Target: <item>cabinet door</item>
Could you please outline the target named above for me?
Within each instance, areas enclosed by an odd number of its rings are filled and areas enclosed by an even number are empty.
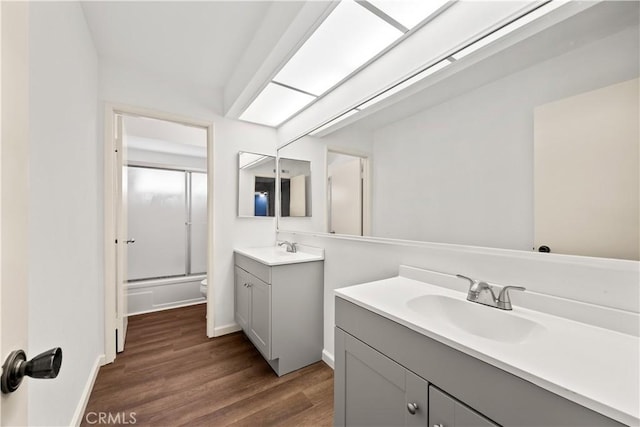
[[[340,363],[338,375],[344,375],[344,381],[339,382],[344,385],[344,391],[338,394],[344,398],[344,420],[336,420],[338,425],[357,426],[401,426],[406,424],[413,425],[426,425],[427,395],[427,383],[390,359],[358,340],[345,334],[344,357]],[[408,402],[417,406],[414,416],[409,413],[407,407]]]
[[[429,386],[429,426],[440,427],[499,427],[489,420],[433,386]]]
[[[235,299],[235,319],[245,332],[248,332],[249,328],[249,317],[250,289],[248,286],[249,282],[247,273],[239,267],[235,267],[235,289],[234,293]]]
[[[249,284],[250,292],[250,302],[249,306],[250,314],[250,325],[248,335],[254,344],[267,360],[271,360],[271,286],[255,277],[250,275],[250,280]]]

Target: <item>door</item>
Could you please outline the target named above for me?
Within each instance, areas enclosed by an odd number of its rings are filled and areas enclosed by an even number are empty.
[[[250,290],[248,286],[248,273],[238,267],[235,267],[235,319],[244,331],[248,333],[249,327],[249,309],[250,295],[249,297]]]
[[[439,426],[454,427],[497,427],[499,426],[484,417],[433,386],[429,386],[429,425],[437,427]]]
[[[127,151],[126,130],[122,115],[116,115],[116,161],[114,162],[116,182],[115,188],[116,194],[116,228],[117,232],[116,251],[116,338],[116,348],[119,353],[124,350],[128,321],[127,313],[128,313],[126,289],[127,283],[128,245],[134,241],[128,237],[128,203],[128,172],[126,155]]]
[[[428,383],[392,360],[348,334],[340,333],[336,330],[337,340],[344,340],[344,345],[336,343],[336,350],[341,352],[336,359],[336,371],[338,387],[344,387],[344,390],[336,390],[337,399],[344,399],[344,404],[337,402],[335,425],[398,426],[408,425],[413,426],[427,425]]]
[[[306,175],[299,175],[290,178],[290,192],[289,215],[292,217],[304,217],[307,215],[306,210]]]
[[[634,79],[539,106],[534,111],[534,243],[536,250],[545,245],[555,253],[635,260],[640,260],[640,188],[639,179],[640,115],[638,99],[639,79]]]
[[[353,235],[363,236],[363,193],[362,170],[362,159],[358,157],[344,156],[348,160],[331,164],[328,169],[329,185],[330,223],[329,229],[330,233]]]
[[[249,308],[250,310],[250,323],[249,336],[258,349],[267,359],[271,359],[271,289],[269,285],[254,276],[249,276],[250,300]]]
[[[2,363],[11,351],[22,349],[27,351],[27,325],[28,309],[27,290],[28,188],[28,2],[0,2],[0,135],[0,358]],[[27,425],[27,391],[28,381],[23,381],[21,387],[11,394],[3,395],[0,400],[0,425]]]

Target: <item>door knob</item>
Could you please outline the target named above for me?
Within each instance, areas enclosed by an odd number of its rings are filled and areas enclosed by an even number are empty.
[[[415,415],[419,408],[417,403],[408,403],[407,405],[407,409],[410,414]]]
[[[26,375],[33,378],[49,379],[56,378],[60,370],[62,359],[62,349],[57,347],[41,353],[27,362],[24,350],[17,350],[10,353],[2,367],[1,386],[2,393],[11,393],[17,389]]]
[[[135,243],[135,239],[129,239],[128,241],[127,239],[125,243],[130,244]]]

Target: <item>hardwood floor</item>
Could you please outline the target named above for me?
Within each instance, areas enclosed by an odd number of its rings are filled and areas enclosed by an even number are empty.
[[[205,304],[130,317],[125,349],[112,364],[101,367],[83,419],[83,426],[95,425],[101,413],[111,414],[112,425],[127,424],[146,425],[179,426],[184,425],[223,426],[230,425],[247,426],[270,425],[305,426],[330,426],[333,419],[333,371],[322,361],[279,378],[242,332],[211,339],[206,338]]]

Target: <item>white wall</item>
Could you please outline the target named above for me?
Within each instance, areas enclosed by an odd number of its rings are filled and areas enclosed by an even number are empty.
[[[104,351],[103,329],[102,208],[99,181],[102,152],[97,141],[97,56],[79,3],[58,3],[36,2],[30,4],[30,85],[29,262],[30,266],[29,289],[29,357],[59,345],[63,350],[63,361],[59,377],[54,380],[29,380],[29,425],[69,425],[93,366]]]
[[[240,150],[275,155],[276,133],[271,128],[228,120],[218,115],[219,107],[213,95],[200,88],[195,88],[187,82],[182,86],[136,69],[128,69],[117,64],[100,62],[99,100],[175,114],[214,123],[214,224],[213,283],[215,310],[209,309],[209,313],[214,312],[217,332],[223,331],[225,327],[235,325],[233,310],[234,299],[233,288],[233,247],[265,246],[275,244],[275,218],[237,218],[237,154]]]
[[[634,27],[503,78],[374,132],[373,199],[373,235],[383,237],[526,250],[533,248],[533,109],[540,105],[639,76],[638,28]]]

